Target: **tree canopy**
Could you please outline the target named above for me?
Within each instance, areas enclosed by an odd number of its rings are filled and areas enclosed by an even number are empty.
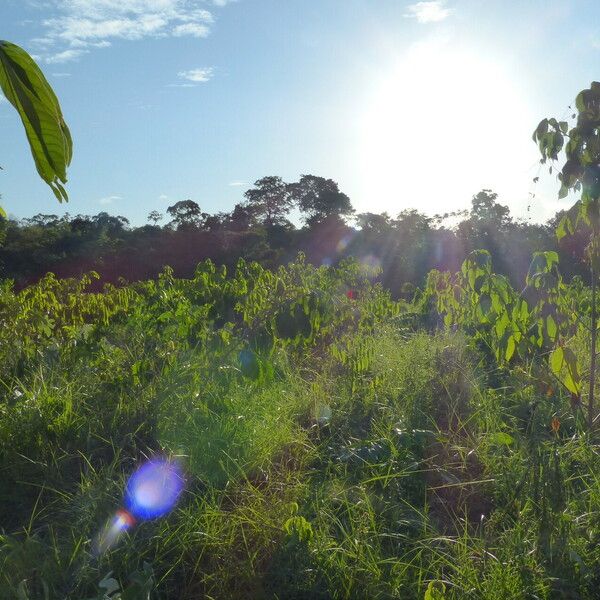
[[[289,185],[289,190],[292,198],[303,214],[304,221],[309,225],[314,225],[329,218],[349,216],[354,213],[350,199],[347,195],[340,191],[337,183],[331,179],[312,175],[302,175],[298,182]]]
[[[293,205],[294,201],[288,186],[280,176],[267,176],[256,181],[253,188],[245,192],[245,196],[247,200],[246,206],[252,213],[254,217],[268,227],[286,224],[288,215]]]
[[[195,201],[189,200],[180,201],[167,208],[167,212],[172,219],[170,225],[176,229],[180,229],[197,226],[201,222],[203,214],[198,204]]]

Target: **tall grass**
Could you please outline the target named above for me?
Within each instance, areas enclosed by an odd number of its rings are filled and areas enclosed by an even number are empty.
[[[123,598],[423,599],[596,598],[600,560],[600,459],[597,441],[579,432],[565,397],[543,395],[517,374],[500,371],[461,333],[438,333],[415,327],[414,306],[394,303],[350,266],[346,270],[314,269],[300,263],[273,275],[244,265],[231,278],[207,265],[190,281],[174,280],[167,271],[160,280],[88,297],[74,283],[43,282],[22,296],[4,288],[3,305],[10,307],[0,329],[2,350],[0,413],[0,598]],[[137,465],[156,454],[178,457],[185,469],[187,486],[178,505],[167,517],[138,524],[113,549],[98,557],[91,551],[93,538],[122,502],[124,484]],[[562,421],[556,433],[549,425],[556,414]],[[8,324],[24,306],[16,329]]]

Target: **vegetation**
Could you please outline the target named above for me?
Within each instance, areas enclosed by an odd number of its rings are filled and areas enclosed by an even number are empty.
[[[164,265],[172,266],[177,277],[192,277],[196,264],[206,259],[233,268],[240,257],[258,261],[265,266],[272,268],[287,264],[301,251],[315,265],[335,265],[349,257],[381,266],[380,282],[396,297],[411,298],[410,288],[423,287],[430,269],[455,272],[472,250],[485,249],[490,253],[496,270],[509,278],[514,287],[522,286],[534,251],[556,251],[563,275],[567,281],[578,275],[587,283],[591,280],[585,261],[585,249],[589,241],[581,231],[558,242],[554,233],[555,225],[562,215],[543,225],[515,220],[493,192],[484,189],[473,197],[470,211],[460,214],[431,217],[413,210],[405,210],[393,218],[386,214],[363,213],[356,215],[356,226],[345,222],[352,214],[351,202],[332,180],[306,175],[296,182],[287,185],[292,203],[305,223],[300,229],[279,215],[275,224],[268,224],[276,218],[257,211],[255,201],[240,203],[229,213],[208,214],[193,200],[177,201],[163,214],[153,211],[148,215],[149,224],[133,228],[126,218],[102,212],[94,216],[39,214],[27,219],[6,221],[0,231],[0,275],[15,280],[18,288],[38,280],[50,271],[62,277],[80,276],[91,269],[99,273],[101,282],[118,283],[120,276],[131,282],[156,277]]]
[[[290,184],[275,176],[260,178],[231,213],[207,214],[191,199],[169,206],[170,223],[160,228],[163,215],[152,211],[148,226],[130,229],[127,219],[102,213],[94,217],[41,215],[19,222],[2,219],[0,330],[0,598],[37,599],[135,600],[144,598],[417,599],[597,598],[600,567],[600,456],[595,399],[600,176],[600,83],[578,95],[574,125],[545,118],[533,132],[544,162],[566,159],[560,171],[561,197],[572,189],[582,194],[575,206],[544,227],[515,221],[490,189],[476,194],[469,213],[431,217],[405,210],[397,218],[369,213],[357,215],[358,231],[344,221],[354,213],[350,200],[332,180],[307,174]],[[159,455],[181,464],[186,488],[174,511],[162,518],[140,522],[104,553],[94,551],[97,535],[122,503],[126,481],[139,465]],[[12,92],[29,119],[25,97],[43,95],[12,59],[26,61],[31,74],[37,69],[14,46],[0,43],[0,85],[15,81],[27,89]],[[65,175],[57,165],[47,181],[61,200]],[[63,164],[70,160],[70,139],[59,118]],[[306,226],[297,230],[287,218],[296,206]],[[40,138],[29,138],[35,155]]]
[[[597,584],[598,454],[573,393],[569,370],[555,368],[547,349],[568,334],[573,351],[585,356],[590,336],[572,320],[558,317],[576,301],[579,320],[590,318],[589,292],[576,283],[546,287],[557,266],[550,255],[535,258],[527,285],[540,301],[521,300],[503,277],[493,274],[487,254],[475,253],[452,283],[465,297],[453,305],[436,274],[414,302],[394,301],[355,261],[318,269],[299,260],[274,272],[241,260],[231,274],[209,262],[199,265],[192,279],[176,279],[168,268],[155,280],[90,293],[94,274],[76,281],[49,276],[17,293],[6,282],[2,291],[2,384],[0,450],[3,479],[1,509],[0,598],[141,598],[147,589],[155,598],[470,598],[595,598]],[[155,454],[177,456],[186,469],[186,490],[177,508],[165,519],[141,523],[119,546],[97,558],[91,551],[94,536],[122,501],[124,481],[140,461]],[[558,324],[555,330],[538,320],[549,304]],[[518,338],[519,328],[535,324],[535,339]],[[500,329],[509,309],[512,345]],[[446,330],[438,330],[438,314],[446,315]]]

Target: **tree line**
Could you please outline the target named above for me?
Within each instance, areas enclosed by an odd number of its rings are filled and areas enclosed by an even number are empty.
[[[499,273],[505,274],[517,285],[524,280],[534,251],[553,249],[559,253],[564,277],[587,276],[584,261],[585,235],[566,238],[558,244],[554,231],[562,213],[543,225],[514,219],[492,190],[482,190],[472,198],[470,209],[453,213],[430,216],[413,209],[403,210],[394,217],[386,213],[356,213],[349,198],[332,179],[303,174],[297,182],[287,183],[279,176],[268,176],[257,180],[231,212],[205,213],[194,200],[182,200],[168,207],[164,215],[154,210],[147,216],[148,224],[133,228],[126,218],[102,212],[94,216],[40,214],[21,220],[3,220],[0,235],[0,268],[2,277],[13,279],[19,287],[34,282],[50,270],[60,276],[75,276],[92,269],[100,274],[100,282],[117,282],[122,278],[131,281],[153,277],[166,265],[172,266],[179,277],[190,277],[199,261],[209,258],[218,264],[233,266],[240,257],[257,261],[268,267],[275,267],[292,259],[300,252],[316,265],[334,265],[344,258],[354,257],[371,270],[396,297],[412,293],[415,286],[421,286],[430,269],[455,271],[473,249],[485,249],[490,253]],[[295,226],[289,218],[294,209],[300,214],[301,226]]]

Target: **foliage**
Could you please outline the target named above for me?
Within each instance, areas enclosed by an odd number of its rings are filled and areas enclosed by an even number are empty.
[[[569,286],[559,279],[553,254],[535,256],[525,292],[518,294],[504,277],[493,273],[488,254],[475,253],[455,276],[431,274],[429,288],[412,304],[391,301],[388,293],[365,277],[359,262],[343,262],[339,268],[310,266],[303,258],[275,270],[241,260],[232,271],[204,261],[187,280],[165,269],[157,279],[91,292],[95,275],[68,281],[50,276],[18,292],[6,282],[0,291],[0,467],[4,476],[0,492],[0,597],[33,599],[49,597],[89,598],[422,598],[595,597],[600,556],[596,553],[600,465],[594,444],[581,435],[566,385],[541,392],[536,377],[550,374],[554,348],[569,348],[579,357],[589,334],[568,318],[549,326],[548,316],[566,314],[566,305],[589,311],[588,293],[579,281]],[[97,559],[90,552],[94,536],[121,503],[124,482],[138,463],[155,454],[178,455],[186,470],[186,490],[178,507],[164,519],[139,524],[113,549]],[[430,333],[417,323],[438,301],[451,331]],[[513,355],[506,358],[507,332],[516,340]],[[448,295],[456,290],[460,303]]]
[[[310,175],[302,175],[298,182],[289,185],[291,196],[304,215],[307,224],[314,225],[327,219],[334,217],[348,216],[354,213],[349,197],[339,190],[338,184],[331,179]]]
[[[183,201],[180,201],[167,208],[167,212],[172,219],[170,225],[177,229],[183,229],[187,227],[193,227],[200,224],[203,214],[198,204],[191,200],[187,200]],[[153,215],[153,219],[155,219],[156,215]]]
[[[247,206],[250,210],[255,218],[264,223],[268,227],[286,224],[286,217],[293,205],[293,200],[287,185],[279,176],[268,176],[257,180],[254,184],[254,188],[246,191],[245,196],[247,200]]]
[[[17,222],[11,220],[0,224],[4,241],[0,248],[0,273],[5,277],[15,279],[17,287],[35,281],[51,270],[61,277],[78,276],[90,269],[99,272],[102,282],[117,283],[121,276],[131,281],[157,276],[163,265],[170,264],[178,276],[191,277],[198,262],[208,258],[231,269],[240,257],[256,260],[271,268],[278,268],[301,250],[312,264],[336,264],[348,256],[379,265],[382,269],[380,280],[396,297],[413,298],[409,288],[422,287],[430,269],[455,272],[473,249],[487,249],[492,257],[497,272],[508,277],[513,286],[521,285],[527,273],[532,253],[546,249],[558,252],[563,276],[567,282],[580,275],[586,283],[590,277],[582,260],[584,247],[588,242],[574,238],[558,246],[550,228],[542,225],[523,224],[509,218],[501,225],[480,211],[473,212],[453,229],[417,211],[405,210],[394,217],[366,213],[358,216],[358,228],[345,225],[335,214],[298,230],[291,225],[262,228],[249,207],[238,204],[231,213],[207,214],[195,209],[195,216],[182,222],[159,227],[156,219],[151,226],[131,227],[123,217],[102,214],[94,216],[78,215],[73,216],[39,215]],[[493,201],[489,212],[502,212],[502,207]]]
[[[586,258],[589,265],[592,291],[590,328],[591,334],[588,410],[588,428],[593,428],[595,417],[595,399],[597,316],[596,298],[597,280],[600,263],[600,165],[600,83],[592,82],[590,88],[582,90],[577,96],[575,102],[576,112],[571,116],[577,119],[575,125],[570,128],[567,121],[558,121],[554,118],[541,120],[534,132],[533,141],[537,142],[542,156],[541,162],[545,163],[549,159],[556,162],[564,146],[565,161],[558,175],[561,185],[558,198],[565,198],[570,190],[581,191],[581,197],[569,211],[561,217],[556,232],[559,240],[582,229],[589,235],[586,251]],[[556,364],[562,362],[563,354],[555,359]],[[573,368],[569,365],[569,373],[573,373]],[[568,141],[565,145],[565,137]]]
[[[59,201],[67,200],[68,196],[63,186],[67,182],[66,170],[72,159],[72,140],[57,98],[43,74],[32,58],[21,48],[9,42],[0,40],[0,88],[7,99],[16,109],[24,126],[39,176],[48,184]]]
[[[458,325],[466,327],[476,341],[482,342],[493,354],[499,366],[506,366],[517,361],[529,368],[537,369],[537,358],[547,361],[549,373],[572,394],[575,404],[580,403],[581,381],[577,358],[568,344],[578,332],[587,330],[580,315],[574,309],[557,267],[558,257],[555,252],[536,253],[533,258],[523,291],[517,294],[505,277],[493,273],[490,255],[485,251],[475,251],[465,260],[460,271],[454,275],[432,271],[429,275],[426,295],[434,299],[437,311],[444,316],[444,324],[449,327]],[[533,375],[552,388],[551,379],[541,371]]]

